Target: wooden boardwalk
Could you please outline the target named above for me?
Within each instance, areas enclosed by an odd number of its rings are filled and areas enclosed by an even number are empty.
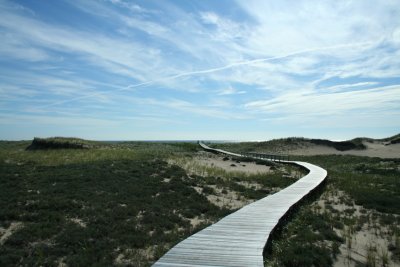
[[[309,173],[291,185],[274,194],[252,203],[225,217],[216,223],[198,232],[179,243],[175,246],[156,262],[153,266],[158,267],[174,266],[181,267],[185,266],[200,267],[263,267],[263,254],[264,248],[273,229],[277,226],[281,219],[289,210],[294,205],[322,183],[327,175],[327,171],[310,163],[294,161],[282,161],[284,162],[299,165],[309,170]],[[222,153],[233,156],[242,156],[239,154],[233,153],[217,149],[213,149],[201,143],[200,144],[205,150],[215,152]]]

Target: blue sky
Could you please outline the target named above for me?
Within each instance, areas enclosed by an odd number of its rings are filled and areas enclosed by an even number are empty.
[[[400,132],[400,5],[398,1],[262,1],[248,0],[164,1],[83,0],[65,1],[8,1],[0,0],[0,139],[16,140],[52,136],[70,136],[100,140],[174,140],[181,139],[262,140],[292,136],[316,137],[340,140],[359,136],[386,137]]]

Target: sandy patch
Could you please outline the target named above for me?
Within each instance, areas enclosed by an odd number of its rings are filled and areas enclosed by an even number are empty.
[[[203,189],[200,187],[192,187],[200,194],[202,194],[207,197],[208,201],[217,206],[221,208],[226,208],[231,210],[235,210],[241,208],[246,205],[251,203],[255,201],[254,200],[250,200],[243,197],[238,193],[234,191],[224,188],[224,189],[216,187],[217,186],[211,185],[213,186],[207,186],[212,188],[214,192],[215,193],[209,194],[204,194]]]
[[[199,217],[200,216],[196,216],[193,218],[189,219],[190,223],[192,227],[193,228],[197,227],[197,226],[206,221],[206,220]]]
[[[383,257],[387,256],[389,264],[385,266],[395,267],[399,267],[400,264],[391,260],[391,253],[387,248],[392,239],[390,232],[387,228],[380,225],[378,217],[374,219],[373,213],[377,213],[376,211],[368,210],[360,206],[356,205],[341,191],[327,191],[322,195],[321,199],[316,202],[316,205],[321,212],[328,212],[332,214],[334,210],[343,218],[345,217],[354,220],[354,225],[345,225],[343,229],[334,229],[338,235],[345,239],[344,243],[339,246],[340,253],[334,263],[333,267],[350,267],[365,266],[369,257],[374,259],[375,263],[373,266],[383,266]],[[363,215],[368,219],[363,222],[361,227],[357,229],[357,225],[360,226],[359,220]]]
[[[68,265],[63,261],[65,261],[65,257],[62,257],[58,259],[58,262],[57,267],[68,267]]]
[[[7,229],[1,228],[0,229],[0,233],[1,235],[0,240],[0,245],[3,245],[12,234],[19,229],[23,227],[23,223],[21,222],[12,222],[8,228]]]
[[[86,228],[87,226],[85,222],[81,219],[77,218],[69,218],[68,220],[74,223],[83,228]]]
[[[400,264],[392,261],[391,258],[391,254],[387,249],[390,242],[385,235],[381,235],[380,231],[384,229],[380,228],[379,232],[376,229],[372,228],[367,225],[364,225],[363,229],[346,238],[346,242],[339,247],[341,254],[338,255],[336,261],[333,266],[336,267],[356,267],[367,263],[367,258],[369,257],[374,259],[375,265],[373,266],[385,266],[383,263],[383,258],[386,253],[388,261],[389,262],[387,266],[396,267],[400,266]]]
[[[154,255],[157,248],[157,246],[151,246],[144,249],[126,249],[119,253],[115,259],[113,263],[117,266],[135,266],[139,267],[144,266],[148,266],[147,264],[150,259],[150,261],[154,260]]]
[[[195,154],[195,156],[190,158],[182,158],[170,159],[168,162],[171,164],[175,164],[185,169],[190,175],[195,174],[203,176],[208,176],[212,175],[217,176],[223,176],[224,173],[228,173],[233,175],[236,173],[243,175],[243,174],[250,175],[273,172],[269,166],[263,165],[259,165],[252,162],[242,162],[235,160],[231,159],[233,158],[201,151]]]
[[[236,192],[230,191],[226,194],[218,195],[208,195],[207,198],[210,202],[217,206],[226,208],[231,210],[235,210],[241,208],[246,205],[251,203],[254,201],[243,198],[238,198],[238,194]]]
[[[266,173],[271,172],[270,167],[263,165],[259,165],[252,162],[242,162],[234,160],[233,161],[230,157],[228,161],[223,159],[227,157],[221,157],[221,156],[208,153],[209,154],[199,156],[195,158],[196,162],[202,165],[210,167],[215,167],[223,169],[226,171],[231,172],[237,171],[249,174],[253,174]]]
[[[237,184],[241,185],[248,189],[250,189],[257,190],[262,189],[263,185],[258,183],[246,181],[239,181],[241,182],[237,182]]]
[[[251,162],[242,162],[223,155],[218,155],[202,151],[197,153],[196,153],[194,157],[170,159],[168,164],[176,164],[185,169],[189,175],[211,176],[225,178],[235,177],[235,175],[242,176],[272,173],[277,171],[291,178],[298,176],[298,172],[291,170],[287,171],[286,167],[282,167],[271,169],[271,166],[261,165]],[[248,199],[242,196],[242,193],[231,190],[227,187],[222,188],[214,185],[207,185],[203,186],[192,186],[192,188],[196,190],[196,192],[207,197],[208,201],[217,206],[232,210],[240,209],[242,207],[255,201],[254,199]],[[253,181],[242,180],[237,182],[237,184],[252,190],[259,190],[263,188],[263,185]],[[269,193],[273,193],[279,191],[281,188],[268,188]]]

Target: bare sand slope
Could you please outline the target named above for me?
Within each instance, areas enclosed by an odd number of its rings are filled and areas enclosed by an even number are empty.
[[[363,142],[368,148],[364,150],[357,150],[339,151],[334,148],[325,146],[317,145],[310,144],[309,146],[303,148],[299,148],[294,150],[288,151],[286,152],[292,155],[329,155],[333,154],[338,155],[351,155],[372,157],[389,158],[400,158],[400,144],[393,144],[387,145],[383,142],[373,141],[375,142],[368,142],[367,141]]]

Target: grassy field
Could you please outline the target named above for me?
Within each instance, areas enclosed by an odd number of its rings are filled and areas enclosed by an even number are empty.
[[[234,210],[228,203],[216,203],[210,200],[213,196],[218,200],[231,195],[246,201],[254,201],[290,184],[296,180],[282,177],[281,167],[277,166],[276,171],[261,176],[224,172],[215,168],[209,168],[207,172],[203,172],[199,169],[189,174],[182,167],[170,163],[171,159],[183,162],[191,159],[200,148],[195,144],[185,143],[150,143],[136,142],[110,143],[90,142],[88,147],[72,146],[68,142],[76,144],[79,139],[68,140],[52,139],[44,143],[36,143],[34,147],[28,142],[0,142],[0,266],[149,266],[175,244],[195,232],[225,216]],[[246,186],[243,182],[259,186]]]

